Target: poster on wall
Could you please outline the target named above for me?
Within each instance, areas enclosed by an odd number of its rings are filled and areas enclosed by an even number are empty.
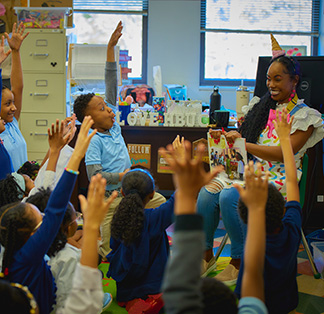
[[[151,165],[151,145],[149,144],[127,144],[127,147],[129,154],[132,166],[137,166],[139,165],[144,167],[150,169]]]
[[[163,157],[160,152],[158,152],[157,163],[157,172],[160,173],[168,174],[172,174],[173,172],[170,167],[166,160]]]

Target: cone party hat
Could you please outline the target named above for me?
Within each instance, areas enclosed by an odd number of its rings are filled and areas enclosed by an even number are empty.
[[[279,44],[275,38],[272,34],[270,34],[271,38],[272,48],[272,53],[273,59],[278,57],[282,55],[285,55],[285,51],[281,48]]]

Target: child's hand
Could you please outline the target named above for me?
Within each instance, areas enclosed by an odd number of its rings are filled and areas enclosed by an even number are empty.
[[[52,152],[58,152],[67,144],[68,140],[69,139],[63,136],[64,121],[61,121],[61,124],[59,124],[59,120],[57,118],[56,123],[56,129],[53,122],[51,128],[52,129],[48,128],[48,139],[51,153]]]
[[[76,130],[75,124],[76,120],[76,115],[74,114],[70,117],[65,118],[64,123],[64,128],[63,133],[64,139],[66,136],[68,140],[67,143],[71,143],[70,142],[74,137]]]
[[[110,205],[117,196],[118,194],[115,190],[110,197],[105,201],[105,195],[106,179],[102,178],[102,177],[99,173],[91,178],[91,181],[89,186],[87,198],[86,199],[83,195],[79,195],[79,198],[82,212],[84,216],[84,224],[88,226],[99,228],[100,225],[109,209]]]
[[[11,49],[17,51],[19,51],[22,43],[24,39],[28,36],[29,32],[27,32],[24,36],[23,34],[25,30],[25,27],[23,23],[21,22],[18,27],[17,29],[16,25],[18,24],[14,23],[13,26],[11,39],[8,34],[9,33],[5,33],[6,38]]]
[[[113,33],[112,34],[108,43],[108,49],[116,46],[120,37],[122,36],[122,32],[123,26],[121,21],[120,21],[117,26]]]
[[[269,173],[266,173],[264,180],[262,177],[261,164],[257,162],[257,169],[256,174],[254,171],[253,162],[250,160],[249,165],[245,166],[245,180],[246,184],[244,189],[241,185],[233,184],[238,191],[243,202],[248,208],[249,212],[258,209],[264,211],[266,206],[268,194],[268,181]]]
[[[89,145],[92,138],[97,132],[95,128],[91,134],[89,134],[89,131],[94,122],[91,117],[92,116],[86,116],[83,121],[81,125],[80,131],[76,142],[74,150],[73,155],[75,154],[81,159],[83,158],[87,150]]]
[[[184,158],[185,156],[185,150],[184,141],[184,137],[182,137],[180,141],[180,135],[177,135],[177,136],[173,142],[172,143],[173,148],[176,153],[180,158]]]
[[[279,139],[288,138],[289,138],[291,130],[292,124],[294,117],[292,116],[288,116],[286,108],[284,108],[281,114],[281,118],[280,115],[280,113],[277,109],[276,112],[276,120],[273,120],[273,123],[276,131],[279,137]],[[288,123],[288,119],[290,120]]]
[[[236,131],[229,131],[231,132],[227,132],[225,135],[226,139],[228,143],[234,143],[237,138],[241,138],[242,137],[240,133]]]
[[[186,194],[192,198],[196,199],[200,189],[219,173],[223,171],[223,167],[216,167],[210,172],[206,172],[203,167],[202,160],[203,154],[205,150],[205,146],[200,144],[197,148],[197,158],[192,160],[191,155],[191,146],[190,142],[186,141],[184,143],[184,153],[181,158],[179,154],[171,145],[167,145],[167,149],[159,148],[161,153],[168,163],[173,171],[175,172],[174,176],[174,180],[177,188],[179,192]]]
[[[4,36],[2,36],[0,48],[0,66],[3,63],[10,54],[11,53],[11,49],[9,49],[6,53],[4,50]]]

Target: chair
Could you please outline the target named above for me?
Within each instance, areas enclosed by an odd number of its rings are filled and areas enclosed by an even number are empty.
[[[308,166],[308,157],[307,153],[304,154],[302,166],[303,172],[299,185],[300,193],[300,203],[302,209],[304,204],[305,199],[306,189],[307,176]],[[312,269],[315,280],[321,278],[321,276],[317,269],[312,256],[306,239],[302,229],[301,230],[301,239],[305,250]],[[215,260],[217,261],[223,250],[227,242],[227,241],[229,237],[227,232],[224,236],[222,241],[215,255]]]

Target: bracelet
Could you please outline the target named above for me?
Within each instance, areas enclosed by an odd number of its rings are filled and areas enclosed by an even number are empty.
[[[66,167],[65,170],[66,171],[73,174],[78,175],[79,175],[79,171],[75,171],[70,169]]]

